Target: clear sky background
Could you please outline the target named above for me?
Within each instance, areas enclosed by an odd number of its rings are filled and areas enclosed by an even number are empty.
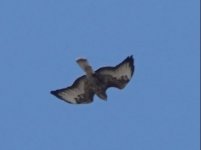
[[[97,1],[91,0],[0,0],[0,7],[0,99],[0,150],[116,150],[199,150],[199,112],[200,104],[199,97],[199,85],[200,81],[199,60],[200,53],[199,48],[199,0],[103,0]],[[88,58],[94,69],[107,65],[116,65],[132,53],[134,57],[136,68],[133,78],[124,90],[108,89],[108,102],[103,101],[95,97],[94,102],[88,105],[72,105],[64,102],[51,95],[49,91],[71,85],[75,79],[84,73],[74,61],[79,57],[84,57]]]

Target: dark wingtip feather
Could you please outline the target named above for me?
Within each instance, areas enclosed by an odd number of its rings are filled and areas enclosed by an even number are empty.
[[[52,95],[56,95],[56,91],[50,91],[50,92]]]
[[[131,55],[127,57],[124,61],[129,63],[130,68],[131,66],[132,75],[133,75],[135,67],[134,64],[134,60],[133,55]]]
[[[55,91],[50,91],[50,93],[58,98],[62,99],[58,94],[58,90],[53,90]]]
[[[131,69],[132,74],[130,75],[132,76],[134,72],[135,68],[134,64],[134,60],[133,55],[128,56],[126,59],[124,59],[119,65],[115,66],[118,67],[123,64],[125,63],[129,63],[129,65]]]
[[[62,88],[61,90],[58,90],[50,91],[51,94],[55,96],[61,100],[65,101],[66,102],[72,104],[71,102],[66,100],[61,97],[58,93],[61,92]]]

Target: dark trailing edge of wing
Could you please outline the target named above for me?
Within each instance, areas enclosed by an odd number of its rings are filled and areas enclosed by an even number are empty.
[[[119,64],[114,67],[102,67],[96,70],[95,72],[99,72],[104,69],[114,70],[123,64],[127,62],[128,62],[131,69],[131,73],[132,71],[131,76],[132,76],[134,72],[134,68],[135,70],[134,65],[134,59],[132,54],[131,56],[129,56],[125,59]]]

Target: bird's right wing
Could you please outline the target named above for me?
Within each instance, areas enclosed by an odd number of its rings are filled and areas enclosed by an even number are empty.
[[[65,101],[66,102],[74,104],[89,103],[93,101],[94,92],[89,88],[91,87],[87,87],[86,81],[86,77],[85,75],[79,78],[74,82],[72,86],[65,88],[52,91],[51,90],[51,94],[52,94],[58,98]]]
[[[120,88],[118,89],[123,89],[131,79],[133,75],[134,71],[134,60],[132,56],[129,56],[119,64],[114,67],[105,67],[99,68],[99,69],[95,71],[97,75],[102,82],[106,84],[106,88],[113,87]]]

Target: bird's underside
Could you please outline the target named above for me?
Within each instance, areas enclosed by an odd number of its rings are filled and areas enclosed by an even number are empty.
[[[123,89],[127,84],[130,80],[134,72],[134,60],[132,56],[129,56],[119,64],[117,66],[111,67],[102,67],[95,71],[93,71],[92,67],[91,67],[86,59],[81,58],[77,60],[77,62],[81,68],[85,71],[86,75],[84,75],[75,80],[75,82],[70,86],[69,87],[51,91],[51,93],[60,99],[66,101],[66,102],[76,104],[91,103],[93,100],[94,95],[96,95],[100,98],[104,100],[108,99],[107,98],[106,90],[111,87],[114,87],[119,89]]]

